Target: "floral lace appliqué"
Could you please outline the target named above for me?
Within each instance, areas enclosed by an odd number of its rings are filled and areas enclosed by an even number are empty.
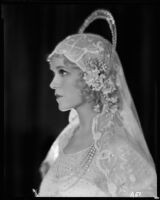
[[[102,56],[98,56],[96,57],[90,57],[86,62],[86,70],[84,73],[83,78],[88,86],[94,91],[101,92],[104,104],[108,104],[107,112],[108,111],[109,111],[114,114],[117,110],[118,106],[117,107],[118,100],[118,96],[116,93],[117,89],[116,82],[115,78],[113,74],[111,76],[111,69],[109,65],[110,64],[105,64],[108,62],[105,62]]]

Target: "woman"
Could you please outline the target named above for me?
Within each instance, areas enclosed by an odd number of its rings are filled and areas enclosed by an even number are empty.
[[[37,196],[62,197],[108,197],[139,196],[152,197],[156,196],[157,178],[154,163],[145,141],[140,124],[133,101],[128,88],[120,61],[116,51],[116,27],[113,17],[110,12],[103,10],[97,10],[89,16],[80,29],[78,34],[72,35],[60,42],[48,58],[50,65],[50,69],[54,72],[54,77],[50,87],[54,90],[60,112],[70,110],[69,123],[56,139],[41,166],[42,180]],[[108,22],[112,33],[112,44],[107,40],[100,36],[95,34],[84,33],[84,31],[92,21],[99,18],[104,19]]]

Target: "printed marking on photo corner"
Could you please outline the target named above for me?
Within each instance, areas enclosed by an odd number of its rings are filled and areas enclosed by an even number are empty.
[[[131,197],[140,197],[141,196],[141,192],[132,192],[130,196]]]
[[[141,196],[141,192],[132,192],[130,196],[131,197],[140,197]],[[154,199],[159,199],[159,197],[154,197]]]

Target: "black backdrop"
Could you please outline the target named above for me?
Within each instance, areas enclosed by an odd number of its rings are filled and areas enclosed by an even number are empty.
[[[46,59],[47,55],[52,51],[56,44],[70,34],[74,34],[87,16],[94,10],[98,8],[105,8],[110,10],[114,16],[117,24],[118,38],[117,50],[121,59],[128,84],[138,112],[146,140],[155,163],[157,163],[157,132],[156,128],[157,122],[157,87],[155,74],[156,64],[157,24],[157,11],[156,6],[137,4],[132,5],[106,4],[66,4],[6,4],[1,7],[2,13],[4,37],[4,123],[5,127],[4,132],[4,174],[5,192],[11,196],[32,196],[32,188],[38,188],[40,181],[40,176],[38,172],[39,165],[45,156],[50,146],[60,131],[68,123],[68,112],[65,113],[58,111],[57,104],[54,97],[54,93],[49,87],[52,77]],[[97,20],[88,28],[88,32],[92,32],[100,34],[110,40],[111,36],[106,22]]]

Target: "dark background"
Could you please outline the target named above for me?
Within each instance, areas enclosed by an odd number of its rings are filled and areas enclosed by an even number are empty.
[[[155,162],[157,164],[157,101],[156,65],[158,65],[157,58],[157,44],[158,10],[156,5],[134,4],[91,4],[35,4],[5,4],[1,6],[2,16],[2,20],[4,52],[4,138],[4,182],[6,195],[13,196],[32,196],[32,188],[38,188],[40,181],[40,175],[38,171],[41,162],[44,158],[50,146],[60,131],[64,128],[68,121],[68,112],[63,113],[58,110],[54,95],[54,91],[49,88],[52,77],[46,58],[48,54],[52,51],[56,44],[67,36],[76,33],[85,18],[93,11],[98,8],[105,8],[111,11],[116,21],[118,34],[118,39],[117,50],[121,60],[129,87],[134,100],[148,146]],[[111,37],[107,23],[102,20],[97,20],[86,30],[89,32],[97,33],[111,40]]]

